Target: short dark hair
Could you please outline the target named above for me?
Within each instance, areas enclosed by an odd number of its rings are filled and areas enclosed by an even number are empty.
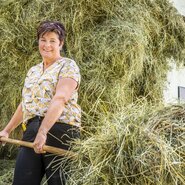
[[[62,41],[64,41],[66,35],[66,31],[64,26],[61,22],[57,21],[44,21],[42,22],[41,22],[37,29],[37,38],[39,41],[39,38],[43,36],[45,33],[50,32],[54,32],[59,36],[59,40]]]

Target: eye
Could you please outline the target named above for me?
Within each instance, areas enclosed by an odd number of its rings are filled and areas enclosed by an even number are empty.
[[[47,40],[44,39],[40,39],[40,41],[45,42]]]

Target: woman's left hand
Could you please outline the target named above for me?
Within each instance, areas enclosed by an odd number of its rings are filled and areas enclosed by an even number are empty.
[[[39,131],[40,132],[38,132],[33,144],[34,150],[35,152],[39,154],[40,153],[45,153],[47,152],[43,150],[43,147],[46,142],[47,136],[47,135]]]

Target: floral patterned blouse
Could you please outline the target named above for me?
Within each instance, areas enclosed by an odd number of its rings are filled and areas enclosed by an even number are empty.
[[[79,69],[77,65],[74,60],[67,58],[63,58],[58,60],[51,65],[43,72],[43,62],[38,64],[34,66],[29,70],[27,74],[22,92],[22,98],[23,118],[23,122],[27,122],[30,119],[37,115],[44,117],[48,109],[50,103],[52,99],[55,94],[57,83],[60,78],[71,78],[77,81],[79,87],[81,77],[80,74]],[[65,106],[64,110],[60,117],[59,116],[58,122],[65,123],[77,126],[80,126],[81,120],[81,107],[77,104],[78,94],[77,89],[73,93],[71,97]]]

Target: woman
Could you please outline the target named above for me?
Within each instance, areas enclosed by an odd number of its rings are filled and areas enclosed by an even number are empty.
[[[26,147],[20,147],[16,162],[13,185],[39,185],[45,173],[49,185],[58,185],[65,184],[68,174],[61,167],[57,169],[56,165],[61,157],[56,156],[46,153],[42,150],[44,144],[68,150],[69,148],[69,141],[79,137],[79,133],[81,112],[80,108],[77,103],[78,96],[77,92],[80,82],[80,76],[79,69],[75,62],[68,58],[64,58],[59,54],[64,44],[65,32],[64,26],[59,22],[45,21],[40,24],[37,30],[37,35],[39,46],[39,51],[42,58],[42,62],[33,67],[28,71],[22,93],[22,101],[18,107],[12,118],[5,128],[0,133],[0,137],[9,137],[10,132],[13,130],[22,122],[26,125],[23,137],[23,141],[29,141],[34,143],[34,150]]]

